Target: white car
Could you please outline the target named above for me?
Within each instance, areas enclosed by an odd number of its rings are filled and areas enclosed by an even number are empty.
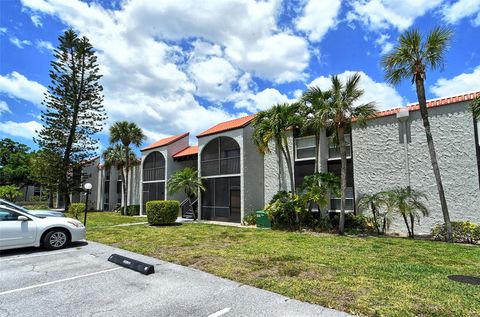
[[[37,247],[42,246],[47,249],[52,250],[60,249],[72,242],[85,239],[85,228],[83,224],[77,220],[71,218],[61,217],[53,217],[37,216],[30,214],[4,206],[0,206],[0,250],[27,247]]]

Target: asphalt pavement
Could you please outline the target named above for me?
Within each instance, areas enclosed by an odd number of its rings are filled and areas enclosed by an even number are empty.
[[[59,251],[48,251],[32,248],[4,251],[0,255],[0,316],[36,316],[203,316],[207,317],[254,316],[351,316],[345,313],[298,301],[267,291],[259,289],[221,278],[201,271],[115,248],[92,242],[81,242]],[[155,274],[144,275],[107,261],[112,252],[155,265]]]

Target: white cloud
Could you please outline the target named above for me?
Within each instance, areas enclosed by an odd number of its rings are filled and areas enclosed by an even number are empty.
[[[277,103],[292,102],[285,94],[280,93],[277,89],[271,88],[267,88],[257,93],[251,93],[241,100],[236,103],[235,106],[237,108],[244,108],[251,112],[255,112],[267,109],[273,105]]]
[[[214,57],[208,60],[196,63],[190,64],[189,70],[197,86],[197,94],[213,100],[226,100],[232,93],[232,83],[236,80],[238,73],[228,61],[219,57]]]
[[[390,37],[390,35],[386,34],[382,34],[375,40],[375,44],[381,47],[381,54],[384,55],[388,53],[393,49],[394,45],[393,43],[389,41]]]
[[[311,41],[320,41],[330,28],[336,27],[337,18],[341,5],[341,0],[309,0],[304,8],[303,14],[296,22],[296,28],[307,33]]]
[[[37,82],[29,80],[23,75],[15,71],[4,76],[0,74],[0,93],[4,93],[11,97],[17,98],[29,101],[39,106],[42,101],[47,88]]]
[[[351,21],[358,20],[370,30],[381,30],[393,27],[400,31],[404,30],[410,27],[416,18],[422,16],[430,10],[439,6],[443,0],[354,0],[350,2],[353,9],[347,15],[347,20]]]
[[[35,42],[35,46],[42,52],[47,51],[53,51],[54,49],[54,48],[51,42],[42,40],[38,40]]]
[[[41,19],[39,15],[32,14],[30,17],[32,22],[35,26],[36,27],[42,27],[43,25]]]
[[[443,6],[442,11],[444,18],[448,23],[454,24],[460,21],[461,19],[477,15],[476,19],[471,21],[476,25],[480,25],[475,21],[480,20],[480,0],[458,0],[460,1]]]
[[[11,43],[18,47],[18,48],[22,49],[26,46],[32,45],[30,44],[32,43],[28,40],[21,40],[16,37],[10,37],[9,39]]]
[[[0,116],[4,113],[11,113],[11,111],[8,105],[5,101],[0,100]]]
[[[40,131],[42,127],[40,123],[36,121],[22,122],[7,121],[5,122],[0,122],[0,133],[11,136],[18,137],[31,140],[33,138],[37,135],[36,131]]]
[[[152,136],[166,135],[189,130],[194,134],[220,121],[230,119],[241,114],[229,114],[220,101],[240,101],[249,97],[256,88],[251,76],[281,83],[304,78],[309,59],[308,43],[305,39],[278,28],[276,19],[279,8],[279,0],[260,1],[250,0],[214,0],[206,2],[193,0],[179,1],[169,0],[158,2],[143,0],[123,1],[116,10],[105,9],[96,2],[88,3],[76,0],[22,0],[23,5],[34,13],[51,14],[89,38],[97,52],[105,98],[104,103],[111,122],[123,119],[134,120]],[[217,108],[208,107],[199,103],[194,96],[200,96],[219,101]],[[185,47],[185,43],[194,41],[192,45]]]
[[[374,101],[378,110],[386,110],[404,105],[406,102],[393,87],[385,83],[376,82],[362,71],[358,71],[361,75],[360,86],[365,92],[363,96],[359,99],[358,104],[362,104]],[[331,86],[331,81],[330,77],[320,76],[312,81],[308,86],[317,86],[323,89],[329,89]],[[338,75],[343,82],[349,77],[357,72],[348,70]]]
[[[452,78],[451,79],[441,78],[436,81],[436,83],[431,86],[430,89],[437,97],[441,97],[453,95],[471,91],[480,91],[480,65],[474,69],[472,73],[463,73]]]

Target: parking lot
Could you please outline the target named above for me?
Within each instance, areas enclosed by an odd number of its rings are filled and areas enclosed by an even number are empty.
[[[210,274],[92,242],[76,243],[64,250],[48,252],[42,249],[26,249],[2,251],[0,258],[0,316],[188,316],[347,316],[347,314],[290,299],[280,295],[216,277]],[[155,265],[155,274],[146,276],[136,272],[107,261],[112,252]]]

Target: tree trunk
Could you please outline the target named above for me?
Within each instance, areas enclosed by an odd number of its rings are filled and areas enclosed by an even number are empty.
[[[452,243],[452,228],[448,209],[447,202],[445,196],[443,185],[439,168],[436,155],[433,138],[431,132],[426,101],[425,91],[424,86],[424,79],[419,76],[415,79],[417,96],[419,103],[420,107],[420,111],[422,118],[426,136],[428,148],[430,154],[431,162],[437,185],[438,194],[440,199],[441,207],[444,220],[447,231],[447,241]]]
[[[406,225],[408,233],[408,237],[411,237],[411,233],[407,218],[405,214],[403,213],[402,212],[402,216]]]
[[[320,135],[321,134],[317,133],[315,135],[315,166],[314,171],[315,173],[319,173],[319,165],[320,161],[319,156],[319,151]]]
[[[382,232],[384,234],[386,234],[386,225],[387,221],[386,218],[386,214],[383,219],[383,223]]]
[[[344,234],[345,218],[346,193],[347,181],[347,167],[346,150],[345,139],[344,128],[345,127],[341,126],[337,128],[337,134],[339,142],[340,151],[341,159],[341,208],[340,213],[339,230],[339,234],[342,235]]]
[[[129,172],[130,167],[129,156],[129,146],[125,144],[124,143],[125,149],[125,163],[126,161],[125,168],[125,186],[123,187],[124,191],[123,195],[124,197],[123,215],[127,215],[127,210],[128,200],[127,202],[128,196],[128,190]]]
[[[290,180],[291,195],[294,195],[295,191],[295,187],[293,174],[291,156],[289,152],[288,142],[285,137],[285,139],[281,141],[280,148],[284,157],[286,162]]]
[[[374,222],[377,233],[380,234],[380,230],[379,225],[377,221],[376,209],[374,203],[371,203],[371,206],[373,217]]]
[[[411,231],[411,237],[413,240],[414,236],[414,222],[415,220],[413,215],[410,215]]]

